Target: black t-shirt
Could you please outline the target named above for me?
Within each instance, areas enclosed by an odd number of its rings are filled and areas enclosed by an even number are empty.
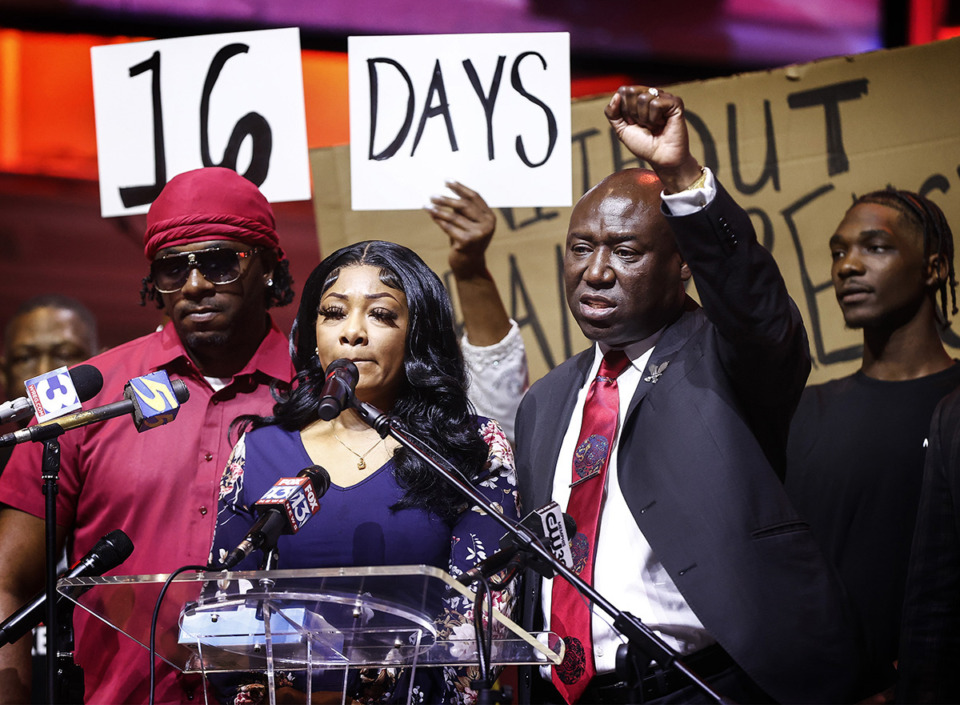
[[[960,385],[960,363],[943,371],[917,380],[890,382],[872,379],[861,373],[806,389],[792,423],[787,452],[786,490],[800,513],[805,517],[828,559],[838,569],[866,637],[865,691],[877,692],[894,682],[892,663],[896,660],[905,581],[920,492],[927,435],[932,413],[939,400]]]

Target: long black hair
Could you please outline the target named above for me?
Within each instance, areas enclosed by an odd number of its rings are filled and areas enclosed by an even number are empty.
[[[290,334],[290,353],[298,373],[294,389],[274,406],[273,416],[241,419],[251,428],[275,423],[290,431],[300,430],[318,419],[317,411],[324,379],[324,371],[316,354],[316,325],[321,297],[336,281],[343,268],[368,264],[379,269],[381,283],[405,293],[409,313],[404,362],[405,379],[393,408],[387,411],[400,420],[410,432],[427,442],[469,478],[478,478],[486,465],[487,447],[480,435],[475,412],[466,395],[466,372],[454,325],[453,313],[449,297],[439,278],[412,250],[394,243],[383,241],[365,241],[342,248],[324,259],[313,271],[305,283],[296,319]],[[406,494],[395,508],[417,507],[426,509],[446,519],[455,518],[464,508],[451,487],[413,454],[401,447],[394,454],[396,478]]]

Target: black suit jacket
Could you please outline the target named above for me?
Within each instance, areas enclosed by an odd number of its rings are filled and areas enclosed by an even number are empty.
[[[704,309],[688,299],[686,311],[663,331],[629,409],[621,432],[617,478],[637,525],[705,628],[763,690],[782,702],[837,702],[847,696],[856,672],[855,642],[848,612],[844,609],[840,587],[781,486],[787,429],[811,365],[803,324],[770,254],[758,244],[749,216],[721,188],[712,204],[695,215],[669,218],[681,251],[694,276]],[[526,393],[517,416],[517,465],[521,494],[527,507],[548,503],[561,441],[571,419],[577,393],[584,384],[595,354],[592,348],[559,365]],[[534,629],[540,616],[539,579],[528,577],[524,596],[526,628]],[[648,370],[661,369],[659,379]]]
[[[960,389],[941,400],[932,416],[917,523],[912,545],[902,620],[897,691],[897,703],[960,703],[960,676],[957,665],[960,660]]]

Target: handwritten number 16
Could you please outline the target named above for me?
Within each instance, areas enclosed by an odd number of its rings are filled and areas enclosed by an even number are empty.
[[[249,136],[252,141],[252,152],[249,166],[242,175],[259,187],[265,180],[268,172],[272,147],[272,131],[268,122],[261,114],[252,111],[243,116],[235,125],[229,139],[221,161],[216,163],[210,154],[208,124],[211,94],[222,69],[227,61],[234,56],[249,51],[249,45],[236,43],[225,46],[217,52],[209,67],[202,91],[200,111],[200,154],[203,167],[220,166],[236,170],[239,151],[244,140]],[[119,191],[122,202],[126,208],[153,203],[167,182],[166,164],[160,83],[160,53],[156,50],[148,59],[130,68],[129,72],[131,79],[147,71],[153,72],[151,86],[155,171],[154,184],[147,185],[120,187]]]

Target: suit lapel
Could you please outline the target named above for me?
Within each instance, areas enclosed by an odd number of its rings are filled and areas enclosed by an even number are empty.
[[[688,297],[687,306],[680,318],[664,330],[648,362],[647,369],[642,371],[642,378],[628,408],[626,420],[634,413],[647,393],[657,384],[665,384],[670,385],[673,377],[683,372],[675,366],[670,367],[679,352],[697,328],[701,326],[704,320],[702,310],[693,300]]]

